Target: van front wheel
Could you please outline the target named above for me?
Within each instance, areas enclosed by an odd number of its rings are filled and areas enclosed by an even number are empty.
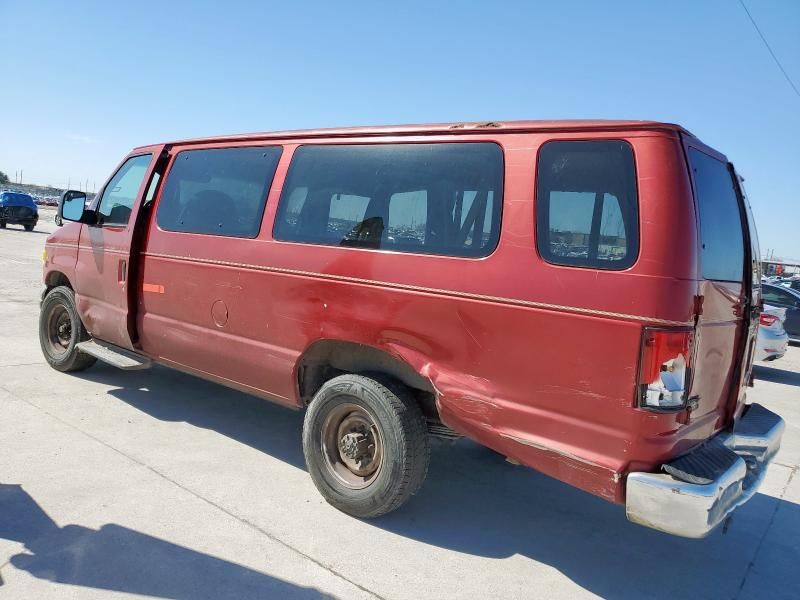
[[[426,475],[429,459],[429,444],[425,418],[410,393],[401,385],[364,376],[347,374],[331,379],[315,395],[306,413],[303,430],[303,447],[307,468],[318,490],[329,503],[343,512],[361,518],[377,517],[396,509],[419,489]]]
[[[71,372],[83,370],[93,365],[97,361],[94,357],[80,352],[76,347],[78,343],[89,339],[90,337],[83,325],[76,309],[74,298],[74,292],[67,286],[58,286],[50,291],[42,301],[39,323],[39,336],[41,348],[45,358],[52,368],[64,372]]]

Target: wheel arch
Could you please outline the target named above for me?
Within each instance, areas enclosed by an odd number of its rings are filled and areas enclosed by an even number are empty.
[[[68,277],[61,271],[55,270],[48,272],[45,278],[46,293],[52,289],[59,286],[64,286],[68,287],[74,291],[74,289]]]
[[[302,354],[296,364],[296,381],[298,397],[303,405],[307,406],[325,382],[343,373],[367,374],[379,374],[402,383],[411,390],[421,407],[426,417],[439,420],[435,401],[436,391],[430,379],[421,374],[403,358],[386,350],[356,342],[333,339],[323,339],[313,342]]]

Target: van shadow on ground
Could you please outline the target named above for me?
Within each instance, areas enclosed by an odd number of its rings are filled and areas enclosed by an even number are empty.
[[[112,523],[95,529],[73,524],[59,527],[20,485],[0,484],[0,537],[25,544],[24,551],[13,555],[9,562],[15,567],[41,579],[63,584],[177,599],[264,598],[329,598],[317,590],[298,586],[237,564]]]
[[[667,598],[684,597],[729,598],[737,596],[754,555],[768,527],[785,541],[785,552],[759,571],[771,583],[761,590],[769,598],[791,597],[800,584],[800,548],[800,505],[759,494],[737,512],[727,535],[718,530],[703,540],[686,540],[627,523],[623,509],[524,467],[513,466],[493,452],[466,440],[453,445],[435,446],[428,478],[421,491],[402,509],[369,523],[374,526],[429,545],[471,555],[499,559],[522,555],[555,568],[582,587],[605,598]],[[100,364],[81,376],[118,387],[109,394],[156,418],[169,421],[182,421],[214,431],[304,469],[301,442],[302,414],[195,378],[159,367],[143,372],[122,372]]]
[[[185,422],[197,427],[212,430],[281,460],[298,468],[305,469],[300,433],[304,416],[302,412],[282,407],[261,399],[170,369],[158,366],[142,371],[121,371],[99,361],[93,368],[79,374],[81,378],[112,386],[124,386],[108,391],[112,396],[157,419],[169,422]]]

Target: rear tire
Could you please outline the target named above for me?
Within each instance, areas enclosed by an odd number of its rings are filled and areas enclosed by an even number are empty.
[[[80,371],[88,368],[96,362],[96,358],[78,351],[76,345],[81,342],[89,340],[90,336],[84,327],[75,307],[74,294],[73,290],[65,286],[60,286],[51,290],[44,299],[41,306],[39,325],[39,336],[41,348],[45,358],[50,366],[57,370],[64,372],[71,372]]]
[[[303,430],[303,448],[308,470],[314,483],[326,501],[341,511],[359,518],[377,517],[397,509],[419,489],[427,473],[430,449],[425,418],[409,391],[402,385],[365,376],[347,374],[332,379],[325,383],[314,397],[306,413]]]

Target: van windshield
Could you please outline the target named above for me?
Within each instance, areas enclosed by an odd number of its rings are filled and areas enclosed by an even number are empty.
[[[744,232],[741,211],[732,173],[727,164],[691,147],[688,154],[690,165],[694,175],[696,204],[699,215],[701,244],[701,269],[703,278],[710,280],[739,282],[743,281],[745,252],[744,247]]]

